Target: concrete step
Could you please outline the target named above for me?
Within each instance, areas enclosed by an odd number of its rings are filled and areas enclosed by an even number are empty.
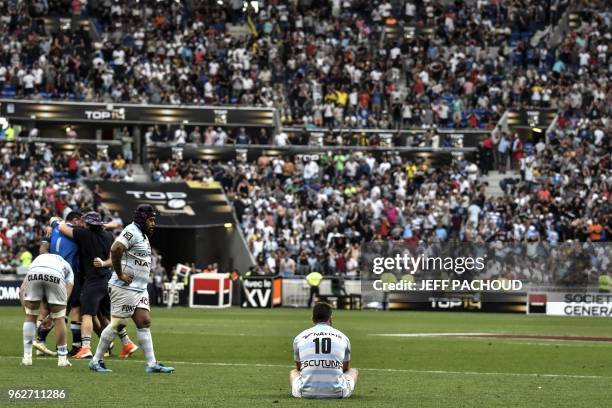
[[[150,176],[149,174],[144,168],[141,164],[131,164],[131,169],[133,173],[134,182],[149,182],[150,180]]]
[[[248,34],[248,30],[246,26],[247,25],[230,24],[226,24],[226,32],[231,36],[235,38],[237,38],[246,37]]]
[[[485,193],[487,197],[503,197],[504,195],[503,191],[500,186],[500,181],[506,178],[518,178],[519,176],[517,172],[512,170],[509,170],[504,173],[500,173],[499,171],[491,171],[485,176],[481,176],[481,181],[489,184],[485,188]]]

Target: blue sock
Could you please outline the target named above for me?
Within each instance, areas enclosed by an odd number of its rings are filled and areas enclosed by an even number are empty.
[[[53,326],[52,326],[49,328],[44,328],[44,326],[42,325],[40,325],[37,330],[37,340],[42,342],[46,342],[46,339],[49,333]]]
[[[71,325],[70,326],[72,334],[72,345],[77,347],[81,347],[81,323],[79,322],[71,321]]]

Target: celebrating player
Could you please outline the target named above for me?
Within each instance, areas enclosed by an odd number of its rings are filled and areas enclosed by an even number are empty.
[[[332,327],[332,307],[325,303],[316,303],[313,309],[313,322],[315,326],[300,333],[293,342],[294,356],[296,367],[290,373],[290,381],[292,389],[292,395],[297,398],[349,398],[354,390],[358,375],[357,370],[349,368],[351,348],[349,339],[340,331]]]
[[[29,271],[24,280],[23,289],[23,303],[26,315],[23,327],[23,337],[24,353],[21,365],[32,366],[32,346],[36,329],[36,322],[40,304],[43,299],[47,299],[50,315],[55,324],[58,359],[58,366],[62,367],[71,366],[67,358],[67,332],[65,318],[67,301],[72,290],[74,279],[72,266],[60,256],[52,254],[41,254],[32,263]]]
[[[174,371],[174,367],[167,367],[156,361],[150,329],[150,310],[147,286],[151,268],[151,248],[148,237],[152,234],[155,227],[155,211],[151,205],[145,204],[138,206],[135,212],[133,223],[124,228],[111,247],[110,258],[104,261],[96,259],[96,267],[107,267],[112,265],[114,271],[109,283],[109,290],[111,301],[111,324],[103,330],[96,353],[89,365],[90,369],[97,372],[110,372],[102,360],[104,352],[110,342],[114,339],[118,332],[124,329],[127,323],[127,318],[131,317],[137,327],[137,338],[144,353],[147,364],[145,371],[149,373],[170,373]]]
[[[106,256],[112,244],[112,234],[104,229],[104,224],[98,212],[93,211],[85,214],[81,219],[85,224],[85,228],[73,228],[65,223],[60,223],[57,227],[59,231],[75,241],[79,247],[80,263],[84,278],[80,298],[82,321],[81,329],[82,339],[82,347],[74,356],[74,358],[87,358],[92,357],[91,346],[91,337],[94,327],[94,317],[99,316],[101,326],[107,326],[110,313],[110,299],[108,293],[108,281],[112,273],[110,268],[95,268],[93,259]],[[131,344],[127,336],[127,332],[123,332],[121,338],[125,348]]]

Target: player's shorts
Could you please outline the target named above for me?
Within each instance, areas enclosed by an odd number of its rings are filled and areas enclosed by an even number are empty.
[[[109,290],[111,305],[111,316],[124,318],[132,316],[136,309],[141,309],[150,310],[149,301],[149,296],[147,291],[139,292],[118,287],[113,285],[109,285]]]
[[[69,299],[68,300],[68,305],[72,308],[76,307],[80,307],[80,300],[83,283],[83,282],[75,277],[75,280],[72,292]]]
[[[110,299],[108,293],[108,279],[90,279],[84,281],[81,291],[80,301],[81,307],[80,311],[81,315],[87,315],[96,316],[99,312],[108,317],[110,313]]]
[[[349,398],[352,394],[354,390],[355,384],[353,378],[348,375],[344,374],[340,377],[341,389],[341,395],[337,398]],[[303,386],[303,381],[300,375],[296,378],[295,378],[292,384],[292,396],[296,398],[318,398],[315,396],[304,396],[302,392]]]
[[[24,301],[40,302],[46,299],[46,303],[54,305],[67,305],[67,293],[64,279],[58,273],[54,273],[51,269],[45,268],[35,267],[28,272],[25,279],[24,292]]]

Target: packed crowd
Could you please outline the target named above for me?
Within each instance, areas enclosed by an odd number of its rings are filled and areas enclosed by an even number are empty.
[[[221,182],[232,200],[257,264],[258,273],[302,274],[314,270],[356,275],[360,242],[384,239],[431,242],[458,239],[465,241],[603,241],[611,237],[609,193],[611,180],[610,130],[611,18],[603,3],[591,2],[591,11],[551,49],[547,37],[533,42],[535,32],[558,20],[563,1],[402,2],[381,0],[264,2],[259,10],[201,1],[186,2],[137,0],[92,2],[78,12],[92,15],[101,38],[94,42],[85,30],[48,34],[25,1],[1,2],[0,88],[5,96],[180,104],[238,104],[277,107],[285,123],[307,127],[378,127],[383,128],[492,127],[508,107],[550,107],[561,114],[554,130],[533,146],[512,135],[497,132],[482,142],[479,162],[458,158],[440,167],[394,155],[324,154],[315,162],[263,156],[255,162],[206,163],[183,160],[151,163],[151,174],[155,181],[197,180]],[[1,247],[15,255],[26,232],[36,240],[40,232],[27,215],[81,202],[71,186],[75,160],[79,174],[103,178],[131,180],[128,165],[120,155],[112,161],[73,157],[51,162],[52,151],[37,159],[16,147],[3,153],[3,216],[20,217]],[[144,134],[147,141],[199,142],[213,144],[268,142],[286,144],[288,135],[250,135],[240,129],[230,134],[223,129],[185,129],[181,126],[171,135],[154,127]],[[494,167],[502,171],[512,166],[521,175],[503,180],[504,197],[486,197],[480,176]],[[393,20],[416,27],[415,35],[386,41],[382,33]],[[249,35],[235,38],[227,33],[228,22],[246,25]],[[33,183],[52,183],[56,196],[39,195]],[[435,132],[426,132],[426,140],[411,143],[435,146]],[[37,182],[28,181],[27,172],[44,174]],[[31,212],[11,211],[26,203]],[[32,192],[16,199],[21,190]]]
[[[101,212],[108,221],[117,219],[119,214],[112,214],[101,205],[98,188],[91,191],[77,181],[82,177],[98,177],[103,175],[106,170],[100,169],[111,164],[101,161],[82,158],[77,154],[54,153],[48,146],[44,151],[35,151],[33,144],[1,143],[0,151],[0,272],[14,272],[16,268],[22,266],[27,267],[32,260],[32,255],[36,254],[50,217],[57,214],[64,215],[73,210],[88,208],[95,208]]]
[[[0,2],[3,17],[0,30],[4,45],[0,57],[0,88],[5,96],[173,104],[230,104],[274,106],[282,112],[283,123],[295,125],[395,128],[403,127],[491,127],[509,105],[553,105],[560,91],[552,78],[567,54],[548,50],[543,41],[534,48],[529,41],[535,32],[556,21],[564,1],[524,0],[461,2],[365,0],[339,1],[313,0],[260,2],[261,8],[243,7],[243,2],[128,0],[66,3],[66,14],[87,14],[94,21],[100,37],[94,41],[84,29],[48,34],[38,16],[49,10],[47,2]],[[403,30],[416,27],[416,34],[391,40],[384,38],[385,25],[395,23]],[[231,35],[227,29],[230,22],[247,28],[247,35]],[[577,51],[568,58],[583,57]],[[605,59],[609,57],[608,49],[602,51]]]
[[[423,160],[411,160],[392,154],[375,157],[363,153],[321,155],[318,161],[262,156],[255,162],[240,163],[158,162],[152,167],[153,174],[164,175],[158,181],[176,181],[182,178],[220,182],[228,193],[256,261],[258,273],[303,274],[313,270],[353,276],[357,274],[360,243],[379,240],[393,240],[430,243],[457,240],[467,242],[547,242],[551,244],[567,240],[606,241],[612,234],[609,191],[612,180],[609,141],[594,134],[581,140],[566,138],[550,145],[525,146],[524,155],[509,157],[503,166],[520,168],[521,178],[505,180],[506,196],[488,198],[480,178],[481,171],[476,163],[460,158],[449,164],[433,168]],[[494,154],[495,160],[500,162],[500,155]]]

